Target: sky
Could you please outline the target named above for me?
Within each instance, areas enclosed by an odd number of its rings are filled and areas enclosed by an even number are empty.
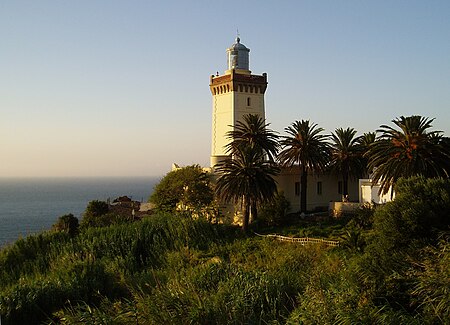
[[[110,0],[50,1],[0,1],[0,177],[60,177],[161,176],[168,172],[174,162],[180,165],[198,164],[209,166],[212,102],[208,78],[217,71],[222,74],[227,69],[226,48],[233,44],[238,30],[242,44],[250,48],[250,70],[255,74],[268,73],[268,87],[265,97],[267,123],[282,135],[284,128],[297,120],[309,120],[331,133],[337,128],[354,127],[359,134],[372,131],[400,116],[419,115],[434,118],[433,130],[442,130],[445,136],[450,136],[450,1],[361,1],[282,1],[202,1],[120,1]]]

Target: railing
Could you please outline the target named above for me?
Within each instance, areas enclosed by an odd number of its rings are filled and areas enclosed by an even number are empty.
[[[255,233],[257,235],[263,237],[273,238],[280,241],[284,241],[291,242],[300,243],[301,245],[312,244],[322,244],[327,246],[336,247],[340,245],[339,241],[320,239],[321,238],[316,238],[302,237],[304,238],[289,237],[273,234],[263,235]]]

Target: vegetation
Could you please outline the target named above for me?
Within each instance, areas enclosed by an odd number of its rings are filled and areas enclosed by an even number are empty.
[[[74,217],[74,215],[72,214],[67,214],[58,218],[57,222],[52,226],[52,230],[58,231],[65,232],[73,236],[77,234],[79,230],[79,223],[78,218]]]
[[[109,213],[109,207],[107,202],[96,200],[94,200],[89,202],[87,207],[83,215],[81,222],[81,227],[86,228],[96,226],[103,226],[107,225],[108,221],[108,217],[103,217]]]
[[[266,202],[261,206],[261,210],[259,214],[258,220],[262,225],[269,226],[279,226],[287,222],[287,216],[289,209],[290,204],[282,192],[276,194],[272,199]]]
[[[276,136],[260,118],[250,115],[229,136],[233,139],[228,147],[232,157],[216,167],[219,173],[216,190],[221,199],[243,202],[247,230],[250,209],[256,216],[256,205],[260,212],[258,233],[279,233],[286,236],[319,237],[340,241],[340,246],[335,248],[276,241],[271,237],[246,234],[229,225],[213,224],[198,216],[197,211],[211,204],[213,195],[207,175],[196,165],[170,172],[156,188],[160,192],[151,198],[158,208],[158,213],[136,220],[112,215],[107,202],[90,201],[79,226],[72,214],[60,217],[51,231],[21,239],[0,250],[0,313],[2,324],[298,324],[450,324],[450,181],[448,177],[448,157],[449,139],[441,136],[439,132],[426,132],[432,122],[422,117],[402,117],[395,122],[402,132],[382,125],[383,134],[376,140],[371,133],[359,138],[353,129],[337,129],[333,135],[332,156],[341,172],[355,170],[345,157],[359,158],[362,151],[383,184],[395,185],[396,199],[384,205],[362,207],[357,214],[336,219],[290,219],[286,217],[287,203],[282,194],[277,194],[273,177],[278,171],[273,159],[277,154]],[[330,166],[329,144],[318,125],[298,121],[285,130],[290,134],[282,139],[283,149],[278,159],[288,165],[299,164],[303,172]],[[180,204],[191,208],[178,211]],[[306,193],[306,180],[302,186],[302,193]],[[302,208],[306,208],[306,201],[302,199]]]
[[[297,163],[301,171],[300,182],[300,208],[301,212],[306,212],[307,208],[307,181],[308,171],[323,171],[329,160],[329,145],[327,141],[328,136],[321,134],[324,130],[308,120],[301,121],[296,121],[290,126],[284,129],[287,134],[281,142],[282,150],[278,157],[279,161],[285,166],[292,166]]]
[[[269,128],[270,124],[266,124],[264,119],[257,115],[249,114],[243,116],[243,121],[237,121],[232,131],[228,132],[227,136],[231,141],[226,147],[226,152],[232,155],[247,147],[251,147],[267,157],[270,161],[274,161],[274,157],[276,157],[279,148],[278,135]]]
[[[450,174],[450,149],[448,139],[444,138],[441,131],[429,131],[429,130],[434,119],[430,119],[420,116],[413,115],[408,117],[401,116],[401,117],[392,121],[399,129],[399,130],[383,124],[376,132],[380,134],[367,153],[369,160],[368,164],[369,170],[373,171],[372,179],[375,185],[379,180],[381,183],[381,192],[386,193],[394,186],[400,177],[408,177],[420,175],[427,177],[444,177],[448,178]]]
[[[255,221],[257,218],[257,206],[273,198],[277,190],[276,182],[273,177],[278,174],[279,170],[272,158],[276,153],[278,147],[276,141],[277,137],[274,132],[269,129],[262,118],[256,115],[244,115],[244,122],[238,122],[236,128],[226,134],[231,141],[227,148],[227,152],[231,157],[219,163],[215,167],[215,171],[218,175],[216,186],[216,193],[219,199],[226,202],[242,203],[243,209],[243,230],[247,232],[250,216],[250,210]]]
[[[372,172],[368,167],[368,152],[372,144],[375,142],[376,138],[376,133],[374,132],[367,132],[358,137],[359,140],[358,143],[361,149],[361,153],[362,157],[361,156],[363,167],[363,175],[368,175]]]
[[[352,128],[343,129],[338,127],[331,135],[331,159],[329,165],[331,170],[342,176],[343,184],[343,195],[345,198],[348,194],[348,181],[349,177],[361,178],[364,172],[365,168],[363,157],[363,147],[360,145],[361,137],[355,137],[357,131]]]
[[[149,200],[150,202],[155,204],[156,210],[163,212],[174,212],[180,208],[197,212],[204,207],[213,204],[213,191],[209,176],[199,165],[192,165],[186,167],[175,169],[166,174],[156,186]]]
[[[22,239],[0,251],[0,312],[3,324],[36,324],[40,323],[77,324],[95,323],[118,324],[261,324],[267,323],[308,324],[360,323],[365,324],[448,324],[449,315],[450,265],[449,235],[450,181],[440,179],[426,179],[422,177],[402,180],[398,183],[396,200],[383,206],[362,209],[359,216],[327,221],[319,226],[316,222],[304,221],[269,230],[273,232],[320,234],[329,239],[341,238],[341,246],[333,249],[315,245],[309,246],[275,241],[269,238],[245,236],[234,227],[209,223],[202,219],[194,219],[185,215],[157,214],[129,224],[87,228],[73,237],[64,232],[48,232]]]

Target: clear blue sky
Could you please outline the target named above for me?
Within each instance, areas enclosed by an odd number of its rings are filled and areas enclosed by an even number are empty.
[[[266,117],[272,128],[280,132],[295,120],[310,119],[330,132],[339,127],[353,127],[361,133],[374,130],[398,116],[417,114],[436,119],[433,126],[450,137],[450,1],[126,1],[15,1],[0,1],[0,176],[119,176],[164,175],[174,161],[181,165],[196,163],[208,166],[210,153],[211,95],[209,89],[209,76],[217,71],[221,73],[226,69],[226,48],[233,43],[238,28],[242,43],[250,48],[250,67],[254,74],[268,73],[269,86],[266,95]]]

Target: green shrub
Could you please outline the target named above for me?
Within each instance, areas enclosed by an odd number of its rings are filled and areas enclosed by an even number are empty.
[[[208,174],[204,172],[199,165],[193,165],[180,168],[167,173],[155,187],[149,201],[155,204],[158,211],[175,212],[178,205],[182,205],[184,209],[191,210],[196,212],[213,203],[213,192]]]
[[[374,215],[376,207],[369,204],[363,204],[365,205],[361,206],[351,218],[348,224],[348,226],[366,230],[372,228],[373,224]]]
[[[65,232],[72,236],[76,235],[78,232],[79,225],[78,218],[74,217],[74,215],[72,214],[67,214],[58,218],[57,222],[52,226],[52,229],[56,231]]]
[[[396,188],[396,195],[395,200],[384,205],[376,209],[374,217],[374,229],[376,237],[373,242],[373,248],[385,252],[389,254],[393,251],[397,251],[410,248],[413,242],[420,242],[433,241],[437,236],[438,231],[447,229],[450,224],[450,181],[441,179],[426,179],[422,177],[414,177],[407,179],[400,179]]]
[[[285,197],[283,193],[277,193],[273,199],[266,203],[261,206],[258,215],[258,221],[266,226],[277,226],[283,224],[290,206],[289,202]]]
[[[67,324],[165,324],[263,324],[334,323],[339,324],[444,323],[448,316],[449,266],[447,241],[436,248],[429,245],[436,242],[436,230],[443,225],[436,221],[429,230],[420,225],[408,236],[395,220],[420,220],[406,217],[413,213],[405,210],[408,196],[403,197],[400,190],[400,205],[389,204],[376,211],[374,230],[366,230],[367,225],[351,222],[344,228],[344,223],[327,222],[310,226],[311,222],[303,221],[301,228],[291,225],[287,231],[297,234],[301,231],[328,236],[338,236],[345,230],[355,230],[348,236],[347,244],[351,249],[329,249],[319,245],[302,246],[295,243],[279,242],[269,238],[244,236],[237,228],[213,224],[181,215],[157,214],[132,223],[88,228],[74,237],[64,232],[50,232],[22,239],[0,251],[0,313],[4,324],[32,324],[43,321]],[[434,203],[426,203],[433,216],[443,212],[433,210],[440,206],[445,208],[445,191],[439,191]],[[362,252],[361,238],[367,234],[373,236],[369,246]],[[399,227],[400,234],[393,234],[387,231],[388,225]],[[390,238],[384,237],[397,235],[400,246],[395,246]],[[416,194],[410,197],[412,202],[424,200]],[[396,213],[398,217],[387,215],[386,211]],[[414,186],[414,193],[420,193],[419,189]]]
[[[427,247],[423,249],[420,261],[415,261],[414,266],[409,275],[410,279],[414,282],[410,293],[412,296],[413,303],[423,316],[425,323],[434,324],[444,324],[450,320],[450,244],[447,239],[441,241],[437,247]]]
[[[423,247],[437,242],[438,233],[449,226],[450,196],[450,181],[441,179],[426,179],[422,177],[414,177],[407,179],[401,179],[396,187],[396,195],[395,200],[377,208],[374,215],[373,231],[368,239],[369,243],[360,262],[360,266],[367,280],[366,285],[370,286],[379,300],[378,303],[388,304],[394,312],[406,311],[410,314],[414,312],[413,298],[410,293],[413,289],[414,281],[407,275],[410,271],[412,261],[420,260],[420,252]]]
[[[89,202],[87,207],[83,215],[80,226],[83,228],[94,227],[105,226],[107,218],[103,218],[109,211],[109,206],[107,202],[98,200],[94,200]]]
[[[37,324],[46,319],[54,311],[63,306],[69,301],[84,301],[90,304],[100,302],[99,295],[106,295],[112,297],[123,295],[125,291],[116,284],[114,280],[114,276],[106,272],[102,264],[98,262],[90,260],[82,261],[78,260],[70,264],[64,264],[58,269],[48,276],[40,276],[25,279],[18,283],[7,288],[0,293],[0,314],[4,316],[4,320],[5,324]]]
[[[0,252],[0,290],[8,285],[17,281],[22,277],[39,273],[47,272],[50,263],[59,253],[68,241],[70,241],[70,237],[67,233],[59,232],[45,232],[35,235],[31,235],[25,238],[21,238],[12,244],[4,248]]]

